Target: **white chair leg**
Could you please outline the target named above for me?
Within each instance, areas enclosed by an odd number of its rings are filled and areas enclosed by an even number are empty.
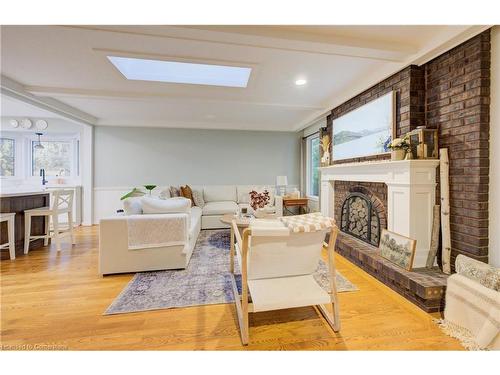
[[[31,215],[27,214],[25,214],[25,227],[24,246],[24,254],[28,254],[29,250],[30,241],[31,229]]]
[[[53,238],[54,238],[57,251],[60,252],[61,250],[60,234],[59,229],[59,224],[58,215],[56,214],[52,215],[52,216],[54,231]]]
[[[10,259],[13,260],[15,259],[15,234],[14,227],[15,223],[14,222],[14,218],[9,218],[7,225],[8,225],[8,235],[9,249]]]
[[[48,246],[49,242],[50,232],[50,215],[44,217],[45,222],[44,229],[44,233],[46,237],[44,239],[44,246]]]
[[[69,211],[68,214],[68,222],[71,239],[71,243],[74,245],[76,243],[75,240],[73,227],[74,223],[73,222],[73,216],[71,211]]]

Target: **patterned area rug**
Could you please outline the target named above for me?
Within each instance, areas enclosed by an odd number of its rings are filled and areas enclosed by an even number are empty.
[[[229,252],[230,234],[229,230],[203,230],[200,234],[191,259],[187,269],[137,273],[134,277],[108,308],[104,314],[106,315],[181,307],[215,304],[234,303],[229,268]],[[318,282],[325,290],[329,291],[329,280],[326,262],[320,261],[315,277]],[[337,284],[338,292],[354,291],[358,288],[337,271]]]

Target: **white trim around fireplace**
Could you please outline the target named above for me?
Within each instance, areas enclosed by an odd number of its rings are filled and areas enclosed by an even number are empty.
[[[436,191],[436,168],[439,164],[439,160],[404,160],[402,161],[382,161],[338,164],[321,168],[320,204],[321,212],[325,215],[334,217],[334,181],[373,182],[385,183],[388,187],[388,205],[387,210],[388,230],[417,240],[416,252],[413,264],[413,268],[425,267],[431,239],[433,207],[435,203]]]

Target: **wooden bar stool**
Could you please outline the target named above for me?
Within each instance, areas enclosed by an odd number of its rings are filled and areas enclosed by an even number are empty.
[[[4,222],[5,221],[7,222],[8,232],[8,242],[0,245],[0,249],[2,249],[8,247],[9,249],[10,259],[13,260],[15,259],[15,221],[14,223],[15,217],[15,213],[1,213],[0,216],[0,222]]]
[[[73,206],[74,190],[57,190],[51,193],[53,197],[52,208],[46,207],[38,208],[24,211],[25,217],[25,231],[24,254],[28,254],[30,241],[42,238],[44,239],[44,246],[47,246],[49,238],[55,240],[56,248],[58,252],[62,249],[60,243],[61,237],[69,234],[71,238],[71,243],[75,245],[73,229]],[[31,235],[31,218],[35,216],[45,216],[45,234],[35,236]],[[61,228],[59,221],[59,215],[67,213],[68,219],[68,228]],[[50,229],[49,220],[52,220],[52,229]]]

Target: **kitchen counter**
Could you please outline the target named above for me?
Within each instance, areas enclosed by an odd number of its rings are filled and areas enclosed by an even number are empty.
[[[48,192],[44,190],[40,189],[36,190],[36,189],[31,190],[15,189],[7,189],[3,190],[3,188],[0,192],[0,198],[14,197],[25,196],[48,194]]]
[[[34,188],[33,190],[23,189],[6,189],[1,192],[0,197],[0,213],[15,213],[15,242],[16,256],[23,256],[24,238],[24,211],[35,208],[48,207],[50,203],[50,192]],[[31,223],[31,235],[42,235],[45,231],[45,217],[41,216],[37,217],[33,217]],[[38,239],[30,242],[30,250],[34,250],[43,246],[43,239]],[[2,224],[1,231],[1,238],[7,238],[7,227]],[[1,260],[9,259],[8,252],[1,252]]]

